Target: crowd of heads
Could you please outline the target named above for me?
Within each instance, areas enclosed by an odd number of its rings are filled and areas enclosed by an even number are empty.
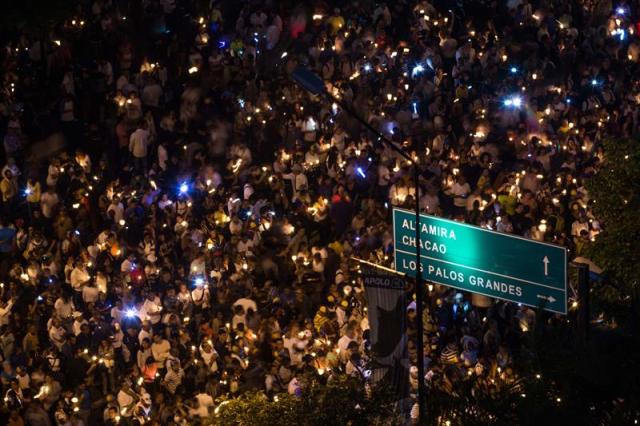
[[[325,382],[340,373],[368,380],[367,361],[371,359],[366,300],[354,257],[393,268],[392,207],[414,208],[416,196],[423,212],[567,247],[571,258],[579,256],[602,229],[583,183],[606,163],[602,139],[637,136],[640,46],[636,39],[635,6],[627,3],[509,1],[460,3],[416,1],[313,3],[149,0],[82,2],[46,33],[25,29],[6,40],[2,53],[2,126],[4,162],[0,184],[2,207],[0,234],[0,335],[5,413],[12,424],[213,424],[219,398],[259,388],[271,396],[283,391],[300,396],[313,382]],[[416,339],[425,337],[428,384],[451,392],[471,375],[489,389],[516,382],[519,374],[513,365],[522,352],[522,337],[536,326],[536,312],[525,306],[480,298],[427,282],[426,329],[415,330],[415,303],[407,306],[410,361],[416,366]],[[335,102],[307,92],[289,77],[299,65],[319,75]],[[411,163],[381,142],[350,113],[354,112],[411,156]],[[413,162],[420,166],[420,184],[417,192],[412,179]],[[419,378],[413,366],[410,381],[414,392]]]

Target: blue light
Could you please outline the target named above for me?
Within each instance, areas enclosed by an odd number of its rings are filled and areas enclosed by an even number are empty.
[[[357,167],[356,170],[359,175],[363,178],[366,178],[366,175],[361,167]]]
[[[434,70],[434,68],[431,58],[427,58],[426,61],[427,66],[433,70]]]
[[[412,78],[414,78],[426,70],[422,64],[418,64],[414,66],[411,73]]]
[[[137,313],[133,308],[132,310],[131,308],[126,310],[125,315],[126,318],[134,318],[136,315],[137,317]]]
[[[366,63],[363,68],[365,72],[370,72],[372,70],[372,66],[368,63]]]
[[[218,42],[218,46],[220,49],[224,49],[226,46],[226,41],[222,40],[219,40]]]
[[[240,98],[239,97],[238,102],[241,108],[244,108],[245,107],[245,103],[244,99]]]
[[[521,97],[516,95],[517,96],[512,96],[508,98],[503,101],[503,104],[508,107],[519,108],[522,106],[522,99]]]
[[[32,192],[31,188],[27,187],[24,192],[25,192],[25,196],[26,194],[27,196],[31,194]]]
[[[592,79],[591,81],[591,85],[594,86],[598,85],[598,81],[596,79]]]
[[[626,11],[624,7],[620,6],[616,8],[616,13],[619,15],[625,15],[626,13]]]
[[[612,35],[617,35],[619,36],[619,40],[622,41],[624,40],[626,36],[626,31],[620,27],[612,32]]]
[[[39,302],[43,301],[43,298],[40,294],[38,297],[37,295],[37,299]]]
[[[518,71],[516,67],[515,66],[510,68],[510,72],[513,74],[517,73],[517,71]]]
[[[566,101],[567,104],[571,104],[572,101],[571,98],[567,98]]]
[[[179,190],[181,194],[183,194],[187,193],[189,191],[189,187],[187,183],[185,182],[184,182],[180,185]]]
[[[203,285],[204,283],[204,281],[202,277],[197,277],[195,280],[195,285],[199,287]]]
[[[418,114],[417,107],[417,103],[415,102],[412,103],[413,109],[414,114]]]

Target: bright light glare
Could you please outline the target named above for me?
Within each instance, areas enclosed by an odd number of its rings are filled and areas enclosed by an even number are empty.
[[[520,108],[522,105],[522,98],[519,96],[513,96],[508,98],[503,101],[503,104],[508,107]]]
[[[414,77],[418,76],[420,74],[426,70],[422,64],[418,64],[414,66],[411,73],[411,76]]]

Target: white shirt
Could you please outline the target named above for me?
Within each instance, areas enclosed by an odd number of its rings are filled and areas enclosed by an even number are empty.
[[[13,305],[13,301],[11,299],[4,308],[0,308],[0,326],[7,325],[8,325],[9,319],[11,313],[11,309]]]
[[[78,336],[81,332],[81,328],[83,324],[88,324],[88,321],[84,319],[79,320],[81,321],[75,320],[74,321],[72,325],[72,329],[75,336]]]
[[[152,301],[146,299],[141,308],[139,313],[141,318],[145,319],[145,317],[149,317],[148,318],[152,324],[157,324],[161,319],[161,314],[162,308],[160,300],[157,298]]]
[[[295,395],[296,392],[300,387],[298,380],[295,377],[289,382],[288,387],[288,393],[292,395]]]
[[[151,331],[147,331],[143,329],[141,329],[138,336],[139,342],[141,345],[142,343],[142,342],[145,338],[149,338],[149,340],[152,340],[153,333],[151,329]]]
[[[106,294],[108,290],[108,283],[107,279],[104,274],[97,274],[96,276],[95,283],[96,281],[97,290]]]
[[[346,351],[350,343],[355,340],[346,335],[344,335],[339,339],[337,344],[340,351],[339,355],[341,360],[346,361]]]
[[[294,196],[297,196],[300,190],[308,188],[308,181],[306,176],[302,173],[296,174],[290,173],[288,174],[284,174],[282,178],[289,179],[291,182]]]
[[[470,187],[468,183],[460,184],[456,181],[451,188],[451,192],[454,197],[454,205],[457,207],[465,207],[466,203],[466,199],[464,197],[470,193]]]
[[[86,269],[82,269],[77,267],[75,267],[72,271],[70,275],[70,283],[74,290],[80,292],[82,291],[82,284],[90,280],[90,276]]]
[[[120,410],[120,414],[124,417],[131,417],[133,413],[133,402],[135,401],[133,397],[127,393],[121,390],[117,395],[117,399],[119,406]],[[127,410],[124,408],[130,406]]]
[[[147,130],[139,128],[131,134],[130,138],[129,149],[135,158],[143,158],[147,156],[147,149],[149,142],[150,133]]]
[[[126,273],[131,272],[134,268],[135,263],[131,261],[128,258],[124,260],[121,265],[121,272]]]
[[[162,339],[159,344],[154,342],[151,346],[151,349],[154,359],[159,362],[164,362],[168,358],[171,347],[170,343],[166,339]]]
[[[194,304],[201,307],[205,308],[209,306],[209,299],[210,295],[208,287],[203,286],[199,286],[194,289],[191,293],[191,298]]]
[[[63,327],[52,327],[49,331],[49,337],[52,343],[60,350],[64,342],[64,339],[65,331]]]
[[[119,323],[121,322],[125,315],[125,311],[121,310],[118,308],[114,306],[111,310],[110,313],[111,317],[116,321]]]
[[[198,401],[199,408],[195,410],[195,414],[200,417],[208,417],[208,409],[214,405],[214,400],[209,394],[201,393],[195,396]]]
[[[218,371],[218,367],[217,362],[218,354],[216,350],[212,348],[211,352],[206,352],[200,345],[199,352],[203,359],[204,363],[209,366],[210,372],[214,373]]]
[[[248,298],[241,298],[237,300],[233,303],[233,308],[238,305],[243,307],[245,313],[246,311],[247,313],[248,309],[251,309],[255,312],[257,312],[257,307],[256,302]]]
[[[59,201],[58,194],[46,192],[41,195],[40,203],[43,216],[47,218],[52,218],[53,210]]]
[[[57,315],[61,318],[70,318],[73,313],[75,309],[73,302],[70,300],[66,304],[62,298],[58,298],[55,303],[54,306]]]
[[[420,198],[420,206],[423,211],[427,213],[431,214],[435,213],[439,206],[439,200],[437,195],[431,195],[427,193]]]
[[[589,231],[589,226],[588,222],[581,223],[581,222],[577,220],[572,223],[571,231],[571,235],[576,236],[580,236],[580,233],[582,230]]]
[[[89,286],[85,286],[82,290],[82,296],[85,303],[95,303],[98,299],[99,293],[99,289],[96,287]]]
[[[107,209],[107,213],[111,211],[114,211],[114,222],[117,223],[124,218],[124,207],[122,203],[115,204],[111,203]]]

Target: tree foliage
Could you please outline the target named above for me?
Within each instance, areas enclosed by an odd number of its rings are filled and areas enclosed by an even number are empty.
[[[217,409],[215,415],[215,424],[245,426],[297,425],[324,426],[337,424],[342,425],[371,425],[394,424],[395,412],[393,397],[386,388],[380,387],[367,392],[359,380],[345,376],[337,376],[326,384],[314,382],[304,389],[300,396],[295,396],[285,393],[269,397],[262,392],[253,392],[244,394],[236,398],[225,400]]]
[[[595,302],[605,302],[604,312],[616,311],[616,305],[621,316],[632,307],[633,311],[632,324],[638,320],[638,305],[640,301],[640,223],[637,216],[640,209],[640,150],[637,140],[606,140],[604,144],[605,158],[601,170],[587,182],[587,188],[594,203],[593,210],[603,226],[603,230],[586,252],[595,263],[604,269],[607,279],[601,284],[594,286]]]
[[[590,425],[613,424],[633,424],[640,415],[640,371],[637,367],[636,354],[640,348],[639,342],[631,336],[607,328],[594,330],[590,341],[586,346],[577,338],[573,324],[562,322],[555,324],[542,324],[533,332],[527,333],[523,342],[523,354],[513,367],[519,376],[516,380],[505,382],[496,378],[497,386],[492,386],[492,381],[486,377],[478,377],[473,374],[463,380],[458,380],[452,390],[447,391],[437,388],[430,389],[427,399],[428,425],[444,426],[573,424]]]

